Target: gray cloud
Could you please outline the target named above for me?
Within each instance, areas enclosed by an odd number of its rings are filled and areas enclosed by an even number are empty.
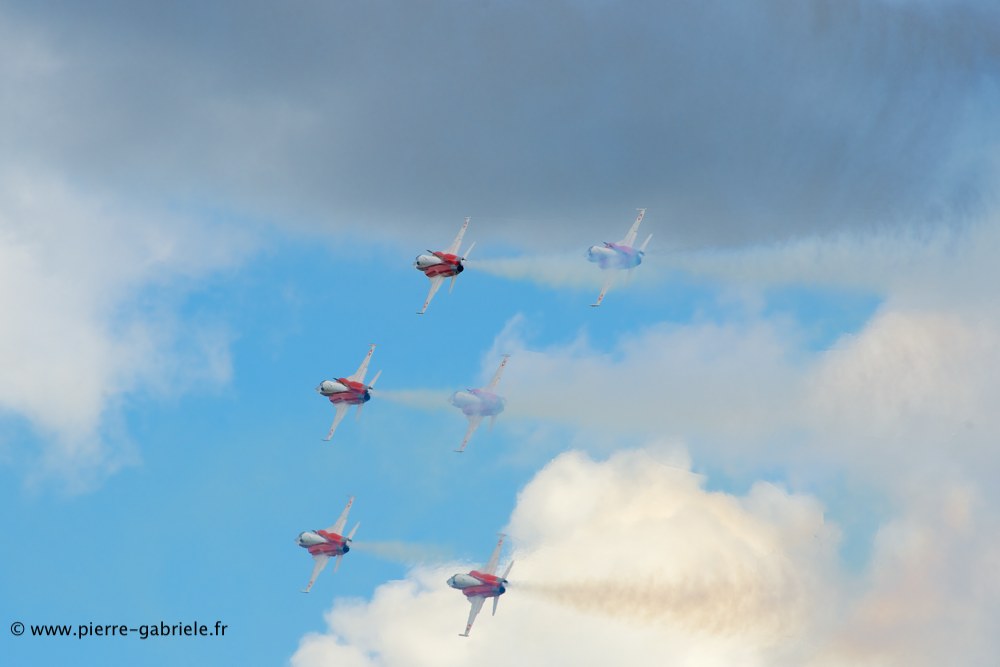
[[[463,214],[482,220],[481,237],[554,246],[602,237],[624,225],[635,205],[650,207],[650,231],[666,229],[678,245],[735,244],[827,230],[909,222],[933,223],[975,216],[988,204],[996,182],[998,18],[991,2],[774,2],[737,7],[729,3],[442,3],[375,0],[370,2],[212,5],[201,4],[67,3],[58,8],[16,2],[2,11],[14,40],[1,50],[22,55],[0,67],[3,86],[18,92],[0,115],[8,155],[55,165],[81,179],[124,185],[158,198],[187,197],[325,230],[367,224],[376,235],[413,234],[428,224],[448,231]]]

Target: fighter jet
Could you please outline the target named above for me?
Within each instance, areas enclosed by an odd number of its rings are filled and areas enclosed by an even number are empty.
[[[510,355],[504,355],[501,363],[488,386],[484,388],[467,389],[466,391],[457,391],[451,396],[450,401],[453,405],[461,409],[468,419],[469,423],[465,436],[459,448],[454,451],[462,453],[472,436],[486,415],[491,418],[490,426],[492,427],[497,415],[504,411],[504,399],[494,393],[508,359]]]
[[[429,304],[445,279],[451,277],[449,292],[453,289],[457,275],[464,271],[464,262],[475,245],[475,241],[470,245],[463,256],[458,255],[463,237],[471,218],[466,217],[464,223],[450,246],[445,251],[436,251],[428,250],[428,254],[422,254],[416,257],[414,264],[415,268],[423,272],[431,281],[430,290],[421,310],[418,314],[424,314]]]
[[[493,616],[496,612],[499,596],[506,592],[507,579],[513,564],[513,560],[509,563],[503,575],[499,578],[495,574],[501,549],[505,536],[500,534],[500,538],[488,562],[481,571],[474,570],[466,574],[456,574],[447,580],[448,585],[462,591],[472,604],[465,631],[459,636],[468,637],[472,626],[486,599],[490,597],[494,598],[493,607]]]
[[[346,537],[342,535],[354,497],[352,496],[336,522],[328,528],[300,533],[296,540],[299,546],[307,549],[314,559],[314,567],[307,586],[302,592],[308,593],[313,585],[317,577],[324,568],[331,556],[335,556],[337,560],[334,567],[334,573],[338,570],[343,557],[350,549],[349,544],[361,523],[357,523]]]
[[[328,434],[323,440],[329,441],[351,405],[358,405],[358,418],[364,404],[372,398],[370,393],[382,372],[377,372],[370,385],[364,385],[364,379],[375,345],[372,344],[367,354],[354,374],[346,378],[338,378],[334,380],[325,380],[316,388],[317,392],[326,397],[334,406],[336,411],[334,420]]]
[[[652,236],[651,233],[637,250],[633,245],[637,236],[637,231],[643,219],[646,209],[639,208],[637,217],[623,240],[616,243],[605,242],[602,246],[592,246],[588,249],[587,256],[588,260],[598,264],[603,269],[626,270],[630,271],[641,263],[647,246]],[[594,307],[600,306],[607,292],[612,285],[617,274],[613,272],[608,275],[596,302],[590,305]]]

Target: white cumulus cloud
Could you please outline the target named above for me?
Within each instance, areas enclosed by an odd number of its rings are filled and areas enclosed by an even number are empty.
[[[508,528],[516,562],[496,617],[481,614],[468,641],[455,636],[463,627],[469,607],[460,594],[443,584],[450,574],[479,564],[414,569],[406,579],[379,586],[371,601],[338,601],[328,615],[329,632],[305,637],[291,662],[298,667],[345,664],[385,666],[530,663],[659,665],[669,663],[715,665],[752,664],[794,664],[839,599],[836,558],[839,530],[825,521],[822,506],[812,497],[791,494],[768,483],[757,484],[744,497],[707,491],[702,478],[667,462],[672,457],[656,450],[622,451],[599,463],[576,451],[562,454],[541,470],[520,494]]]
[[[640,449],[619,451],[601,462],[577,451],[564,452],[542,469],[520,493],[507,528],[514,548],[500,560],[515,559],[507,593],[501,597],[497,616],[481,613],[468,640],[457,638],[469,609],[461,595],[444,584],[449,575],[481,565],[469,562],[413,569],[405,579],[379,585],[370,600],[341,600],[326,614],[327,631],[304,636],[290,663],[295,666],[360,665],[367,667],[416,667],[426,665],[580,664],[794,666],[829,667],[848,664],[887,667],[932,667],[943,664],[992,665],[1000,644],[991,629],[1000,606],[1000,580],[993,565],[1000,550],[996,520],[972,485],[956,484],[924,489],[923,497],[878,529],[871,560],[862,571],[852,572],[840,566],[841,529],[826,518],[823,505],[812,495],[791,493],[769,482],[755,482],[744,495],[706,490],[705,480],[678,463],[678,452],[653,445]]]

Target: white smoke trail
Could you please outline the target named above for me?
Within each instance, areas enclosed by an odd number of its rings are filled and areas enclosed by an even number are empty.
[[[543,255],[524,255],[516,257],[481,260],[469,263],[469,267],[496,276],[510,279],[527,280],[559,288],[578,288],[587,287],[599,289],[604,279],[603,272],[595,265],[588,262],[582,253],[564,253]]]
[[[648,256],[641,266],[618,277],[616,285],[624,285],[627,279],[643,283],[659,283],[681,274],[697,279],[762,288],[793,284],[802,284],[882,291],[889,287],[916,282],[923,287],[928,275],[953,272],[956,253],[967,256],[979,267],[984,255],[994,256],[1000,240],[996,225],[986,221],[961,228],[918,228],[890,229],[875,233],[846,232],[830,236],[811,236],[785,242],[728,248],[709,248],[663,252]],[[602,284],[608,274],[575,253],[556,255],[528,255],[503,259],[484,260],[476,266],[487,273],[511,279],[528,280],[556,288],[593,288]]]
[[[801,608],[795,599],[800,596],[793,582],[779,572],[768,573],[731,571],[721,577],[687,578],[675,581],[666,581],[647,576],[638,580],[624,571],[620,580],[580,580],[560,582],[536,582],[516,580],[512,582],[514,590],[541,597],[550,602],[588,613],[598,613],[609,617],[652,624],[678,625],[690,631],[714,635],[732,635],[744,633],[783,635],[797,624],[796,616]]]
[[[424,410],[454,410],[448,400],[452,393],[451,391],[417,389],[413,390],[379,390],[378,399]]]
[[[364,541],[362,542],[353,542],[351,546],[352,550],[369,553],[382,559],[410,566],[438,563],[452,559],[452,554],[444,547],[436,545],[398,541]]]
[[[929,235],[911,230],[901,230],[875,235],[841,234],[834,237],[810,237],[787,243],[755,246],[731,249],[711,249],[675,253],[668,259],[672,268],[691,275],[716,280],[766,286],[805,282],[820,285],[842,286],[866,289],[879,288],[900,280],[901,276],[912,278],[915,273],[923,272],[945,261],[963,239],[955,231],[944,229]],[[971,230],[970,236],[981,237],[983,230]],[[986,239],[976,238],[977,243]]]

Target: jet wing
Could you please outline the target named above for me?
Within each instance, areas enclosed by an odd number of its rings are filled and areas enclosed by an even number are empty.
[[[428,295],[423,305],[422,310],[417,313],[419,314],[424,314],[431,301],[443,283],[445,279],[443,276],[434,276],[430,278],[431,283]]]
[[[637,236],[638,229],[643,219],[646,209],[642,208],[638,210],[638,215],[625,237],[618,244],[625,246],[632,247]]]
[[[604,299],[606,294],[612,286],[616,276],[616,272],[608,272],[605,282],[599,295],[595,303],[591,304],[592,307],[599,307]]]
[[[470,222],[471,217],[466,217],[463,224],[454,240],[445,252],[445,253],[450,254],[457,255],[459,251],[463,237]]]
[[[346,379],[357,382],[363,382],[366,374],[371,357],[375,348],[375,344],[371,344],[368,352],[355,373]]]
[[[344,509],[334,524],[324,530],[343,536],[349,512],[354,502],[354,497],[351,495]]]
[[[335,416],[332,424],[327,436],[323,439],[329,442],[332,438],[336,429],[348,411],[349,407],[346,403],[337,403],[335,406]]]
[[[481,571],[486,574],[494,575],[496,571],[502,546],[504,541],[505,535],[501,533],[499,535],[499,539],[491,556],[490,559]]]
[[[469,615],[465,632],[460,635],[461,636],[468,637],[472,626],[485,601],[485,597],[479,596],[474,596],[469,598],[468,598],[471,604],[470,614]]]
[[[495,374],[489,384],[487,389],[491,391],[496,387],[499,381],[503,371],[508,361],[509,355],[504,355],[503,359]]]
[[[469,425],[459,449],[455,450],[460,453],[464,451],[473,434],[482,421],[483,417],[480,415],[472,415],[468,417]]]
[[[309,592],[315,581],[318,576],[327,564],[329,557],[324,554],[314,555],[314,567],[308,583],[306,587],[303,591],[305,594]]]

